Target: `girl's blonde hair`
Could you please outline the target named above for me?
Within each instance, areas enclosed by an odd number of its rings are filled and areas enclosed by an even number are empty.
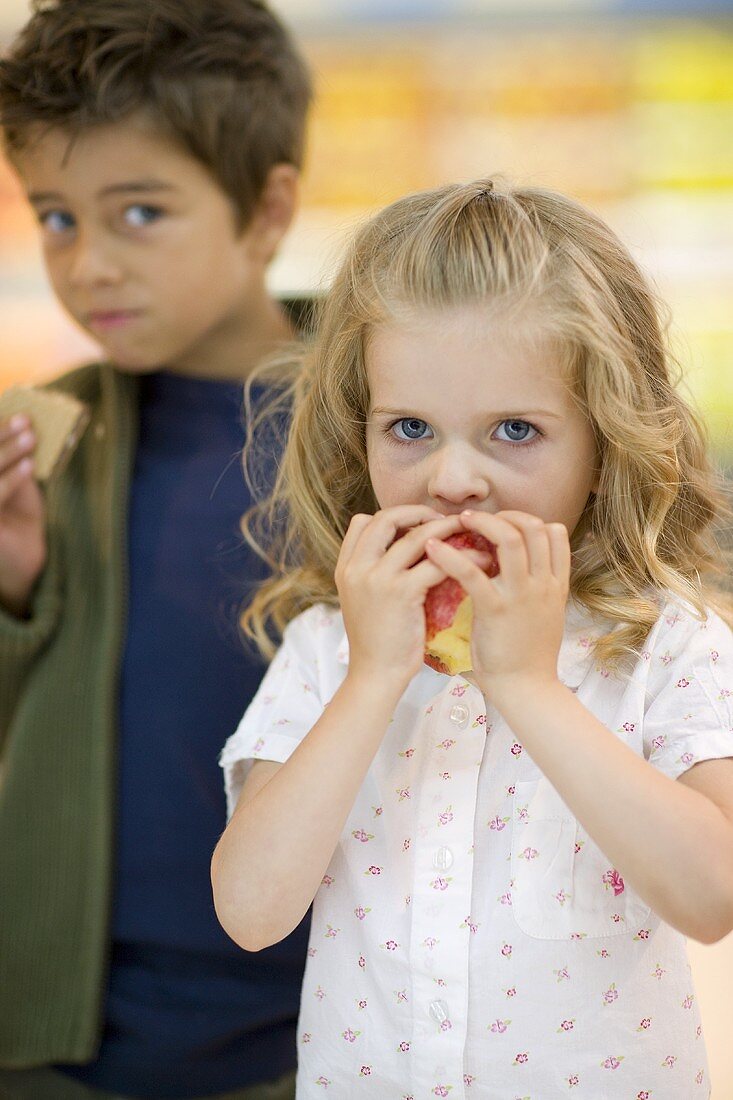
[[[292,401],[293,417],[273,493],[244,520],[245,537],[264,555],[272,571],[243,615],[243,628],[266,656],[273,653],[273,639],[298,612],[317,602],[337,603],[334,571],[341,543],[352,515],[377,509],[368,474],[365,433],[370,398],[365,362],[366,341],[374,328],[412,312],[484,304],[493,317],[528,313],[560,349],[571,390],[594,428],[601,461],[599,491],[591,496],[572,539],[571,595],[612,625],[596,645],[596,659],[613,666],[639,648],[659,614],[661,598],[667,591],[692,605],[701,617],[710,606],[730,618],[729,598],[712,583],[724,566],[712,529],[728,511],[707,456],[702,422],[678,394],[653,292],[629,253],[603,221],[574,201],[549,190],[503,186],[484,180],[411,195],[387,207],[359,229],[320,311],[317,338],[287,378],[277,363],[263,372],[284,382],[278,392],[285,405]]]

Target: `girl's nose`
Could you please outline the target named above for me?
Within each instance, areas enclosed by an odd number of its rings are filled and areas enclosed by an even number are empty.
[[[428,493],[433,500],[454,505],[470,505],[485,501],[490,494],[490,485],[482,458],[470,447],[458,445],[442,447],[434,454],[428,482]]]
[[[111,249],[100,236],[79,233],[75,243],[69,271],[69,280],[77,288],[90,288],[96,286],[114,285],[120,281],[121,277],[120,267],[115,260]]]

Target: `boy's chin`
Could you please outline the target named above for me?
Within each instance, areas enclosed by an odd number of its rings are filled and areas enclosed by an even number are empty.
[[[93,342],[99,350],[99,359],[113,364],[117,369],[126,374],[137,375],[149,374],[161,369],[160,357],[152,353],[150,342],[146,348],[144,340],[125,340],[114,334],[106,338],[104,334],[94,330],[77,319],[80,328]]]
[[[140,355],[120,353],[120,349],[100,341],[97,336],[96,341],[100,347],[102,359],[113,364],[120,372],[132,375],[145,375],[161,369],[161,365],[158,360],[144,354]]]

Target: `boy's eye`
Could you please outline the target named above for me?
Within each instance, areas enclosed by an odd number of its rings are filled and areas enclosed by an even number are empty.
[[[412,441],[432,437],[432,431],[426,422],[417,418],[405,418],[395,422],[392,426],[392,431],[398,440],[405,441]]]
[[[159,207],[146,204],[134,204],[125,208],[124,215],[124,219],[127,224],[132,227],[137,228],[146,226],[156,221],[162,216],[163,212]]]
[[[39,221],[43,229],[50,234],[59,235],[69,231],[74,228],[75,224],[73,216],[65,211],[59,210],[52,210],[39,214]]]
[[[505,441],[516,443],[521,443],[534,438],[538,435],[537,430],[528,422],[521,420],[508,420],[501,422],[496,431],[506,433],[497,437]]]

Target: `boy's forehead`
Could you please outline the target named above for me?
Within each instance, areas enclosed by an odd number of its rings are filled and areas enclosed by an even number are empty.
[[[155,181],[159,184],[174,186],[182,168],[204,171],[183,149],[143,117],[136,117],[74,131],[61,127],[36,124],[28,130],[22,147],[12,152],[11,161],[29,192],[52,192],[78,188],[91,195],[127,181],[144,180]]]

